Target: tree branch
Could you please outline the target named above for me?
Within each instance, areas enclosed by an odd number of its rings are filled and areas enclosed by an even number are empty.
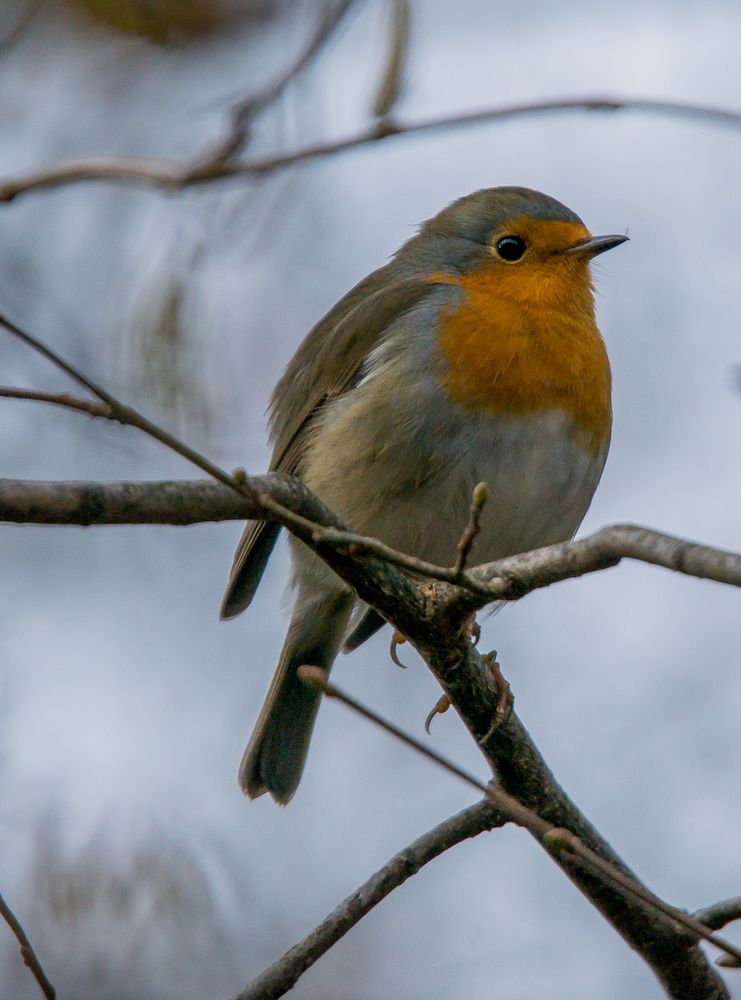
[[[299,675],[304,682],[320,691],[324,696],[338,700],[355,712],[456,777],[484,794],[492,806],[498,810],[504,818],[527,830],[551,855],[564,851],[570,852],[627,893],[673,919],[698,936],[712,943],[733,960],[734,966],[741,962],[741,950],[717,936],[695,916],[670,906],[635,880],[588,848],[568,830],[553,827],[500,788],[495,783],[485,784],[471,774],[347,694],[336,685],[329,683],[327,671],[313,666],[299,667]]]
[[[387,118],[399,99],[403,87],[409,43],[410,5],[408,0],[390,0],[389,7],[390,18],[388,47],[384,66],[373,103],[372,112],[375,118]]]
[[[313,931],[255,979],[234,1000],[272,1000],[281,996],[293,987],[301,975],[383,899],[430,862],[452,847],[483,832],[503,824],[506,820],[488,801],[484,800],[456,814],[422,836],[396,855],[347,898],[320,924]]]
[[[699,922],[714,930],[720,929],[733,921],[741,919],[741,897],[732,897],[696,911],[693,915]],[[725,956],[717,961],[720,966],[731,968],[741,968],[741,962],[729,956]]]
[[[55,393],[12,387],[0,386],[0,398],[12,398],[12,399],[46,403],[85,413],[92,416],[115,420],[112,410],[107,404],[100,404],[64,393]]]
[[[713,904],[707,907],[694,911],[693,917],[708,928],[715,930],[721,929],[731,922],[741,919],[741,896],[736,896]]]
[[[229,520],[262,519],[284,522],[265,505],[266,497],[310,527],[312,544],[321,551],[335,547],[354,559],[367,553],[428,579],[459,583],[461,594],[457,600],[474,604],[474,610],[494,600],[516,600],[535,590],[615,566],[625,558],[659,566],[688,576],[741,587],[741,554],[693,542],[637,525],[610,525],[583,539],[556,544],[470,569],[461,573],[407,556],[373,539],[334,527],[339,521],[300,481],[275,473],[248,478],[256,494],[250,498],[206,480],[188,480],[105,483],[24,481],[0,478],[0,522],[81,525],[148,524],[181,525]],[[451,601],[456,591],[441,590]]]
[[[587,848],[635,881],[635,877],[559,786],[526,730],[512,711],[503,723],[498,719],[499,689],[488,665],[469,640],[470,609],[488,603],[486,599],[444,582],[417,581],[371,552],[359,555],[323,541],[323,527],[347,530],[299,481],[274,475],[251,481],[243,472],[232,476],[122,403],[29,334],[0,316],[0,324],[35,349],[112,407],[115,417],[147,433],[200,467],[252,505],[257,516],[280,523],[319,554],[330,567],[357,592],[359,598],[377,610],[418,649],[498,777],[500,789],[551,826],[565,829]],[[648,921],[646,903],[626,897],[624,889],[607,883],[580,859],[560,850],[553,855],[560,867],[650,965],[671,996],[685,1000],[726,1000],[729,994],[697,945],[696,937],[666,915],[654,913]],[[283,503],[275,501],[273,487],[280,492]],[[271,483],[270,492],[259,488],[267,480]]]
[[[291,65],[270,85],[258,94],[241,99],[235,102],[230,109],[231,123],[229,134],[202,158],[204,163],[217,163],[230,159],[240,152],[248,140],[250,127],[254,119],[270,105],[280,98],[285,91],[322,51],[354,4],[356,0],[340,0],[334,5],[327,6],[308,44]]]
[[[30,970],[37,982],[46,1000],[55,1000],[56,994],[55,988],[49,980],[22,926],[2,896],[0,894],[0,915],[7,923],[19,944],[20,953],[24,963]]]
[[[526,117],[577,112],[630,112],[716,124],[741,129],[741,112],[715,106],[644,98],[602,97],[586,96],[497,106],[466,113],[430,117],[416,121],[407,121],[385,118],[349,136],[327,141],[319,141],[293,151],[245,159],[224,158],[220,151],[204,160],[202,155],[182,163],[164,160],[127,157],[102,157],[74,160],[0,181],[0,202],[8,202],[23,194],[44,189],[52,189],[75,183],[95,181],[117,182],[159,189],[178,190],[197,185],[233,178],[258,178],[298,164],[340,154],[388,139],[463,128]]]

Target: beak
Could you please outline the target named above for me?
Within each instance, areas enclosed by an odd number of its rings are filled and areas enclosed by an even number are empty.
[[[579,241],[566,249],[566,253],[573,256],[592,258],[616,247],[627,241],[629,237],[625,235],[605,235],[603,236],[590,236]]]

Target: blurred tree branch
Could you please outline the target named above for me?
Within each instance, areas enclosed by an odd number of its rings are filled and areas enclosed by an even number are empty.
[[[21,956],[24,963],[30,970],[37,982],[46,1000],[55,1000],[56,992],[54,987],[48,978],[28,937],[21,924],[2,896],[0,894],[0,916],[7,924],[18,942]]]
[[[387,117],[382,118],[352,135],[337,139],[313,143],[294,151],[242,159],[224,153],[231,141],[231,136],[209,154],[199,154],[189,161],[180,163],[158,159],[142,159],[130,157],[102,157],[74,160],[0,181],[0,202],[9,202],[21,195],[40,190],[56,188],[75,183],[95,181],[117,182],[155,188],[176,190],[232,178],[258,178],[302,163],[340,154],[388,139],[475,126],[530,116],[576,112],[633,112],[712,123],[741,129],[741,112],[709,105],[641,98],[604,97],[586,96],[497,106],[466,113],[438,116],[416,121],[405,121]]]
[[[388,47],[386,59],[373,103],[372,113],[375,118],[386,118],[399,100],[403,86],[408,51],[409,39],[410,10],[408,0],[390,0],[389,8],[390,18]]]
[[[485,799],[454,815],[420,837],[397,854],[340,904],[308,935],[258,976],[237,996],[234,1000],[269,1000],[282,996],[293,987],[303,973],[309,968],[384,898],[444,852],[464,841],[503,824],[507,819]]]
[[[229,134],[208,153],[203,158],[205,163],[216,163],[229,160],[238,154],[248,142],[251,124],[260,113],[281,97],[287,88],[307,69],[328,43],[357,0],[341,0],[334,5],[327,6],[307,46],[287,69],[270,85],[258,94],[241,99],[234,103],[230,109],[231,123]]]
[[[274,474],[249,479],[243,471],[229,474],[119,400],[32,335],[0,315],[0,325],[91,392],[108,408],[113,418],[142,430],[214,477],[238,497],[246,517],[275,520],[315,550],[334,571],[414,645],[432,671],[496,775],[499,790],[560,835],[550,856],[647,962],[673,998],[726,998],[729,994],[697,945],[697,935],[645,900],[654,898],[562,790],[514,711],[501,720],[499,685],[488,660],[471,643],[469,623],[472,612],[490,602],[492,581],[501,580],[498,596],[519,596],[538,585],[534,565],[539,559],[545,582],[587,571],[574,552],[592,559],[592,570],[615,564],[620,557],[620,551],[588,553],[593,539],[551,547],[557,554],[554,562],[548,562],[548,548],[468,572],[437,566],[438,576],[453,572],[455,581],[419,579],[397,568],[409,558],[353,535],[300,481]],[[624,527],[606,530],[628,532],[631,556],[638,554],[644,531],[651,562],[660,562],[669,568],[741,584],[741,556],[693,545],[645,530]],[[624,886],[608,881],[598,869],[599,858],[645,894],[626,897]],[[572,848],[576,842],[593,857],[589,864]],[[14,489],[34,493],[33,484],[10,484],[10,495]],[[518,570],[516,559],[526,559],[526,568]],[[326,528],[341,532],[338,540]]]

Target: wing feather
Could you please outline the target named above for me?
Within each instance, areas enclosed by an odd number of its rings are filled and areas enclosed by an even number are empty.
[[[270,470],[300,476],[307,433],[315,416],[328,401],[336,398],[352,387],[368,357],[391,324],[433,291],[438,282],[424,275],[393,280],[393,262],[371,275],[350,291],[306,336],[275,388],[270,403],[271,436],[274,446]],[[237,549],[221,609],[221,618],[231,618],[246,608],[252,600],[280,530],[279,526],[265,522],[248,522]]]

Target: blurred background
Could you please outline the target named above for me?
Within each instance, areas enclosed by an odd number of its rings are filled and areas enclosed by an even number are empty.
[[[615,371],[615,432],[607,470],[581,532],[617,521],[633,521],[721,546],[741,550],[740,233],[741,130],[632,113],[568,113],[388,141],[250,181],[235,180],[169,193],[111,184],[84,184],[30,194],[0,208],[0,307],[101,382],[227,467],[267,468],[264,408],[273,385],[306,330],[333,302],[451,199],[486,185],[521,184],[544,190],[577,211],[594,233],[628,231],[632,242],[596,264],[599,318]],[[273,670],[285,628],[287,559],[281,546],[248,615],[219,624],[217,610],[241,524],[188,527],[0,528],[0,889],[22,920],[61,998],[195,998],[233,995],[407,842],[472,800],[468,790],[333,704],[323,706],[302,787],[288,809],[242,798],[236,768]],[[641,877],[670,902],[693,909],[741,891],[739,592],[640,565],[627,565],[538,593],[485,621],[481,647],[497,649],[523,720],[568,792]],[[305,50],[331,5],[273,0],[73,0],[6,2],[0,13],[0,179],[76,157],[108,154],[186,159],[205,154],[227,135],[233,102],[266,91]],[[457,847],[392,895],[307,973],[292,994],[305,1000],[660,997],[653,975],[524,833],[509,828]],[[403,88],[394,113],[407,120],[500,104],[567,96],[647,96],[741,108],[738,44],[741,9],[723,0],[697,5],[631,0],[618,4],[412,0]],[[245,153],[255,156],[345,135],[369,124],[389,48],[389,5],[354,0],[315,58],[252,122]],[[0,475],[13,479],[194,479],[191,467],[136,432],[35,404],[0,400]],[[405,647],[406,672],[391,666],[385,631],[336,668],[341,684],[416,734],[439,692],[423,664]],[[0,336],[1,383],[62,391],[69,383],[7,336]],[[0,925],[0,994],[24,1000],[39,994],[6,927]],[[485,764],[451,712],[433,723],[432,744],[483,776]]]

